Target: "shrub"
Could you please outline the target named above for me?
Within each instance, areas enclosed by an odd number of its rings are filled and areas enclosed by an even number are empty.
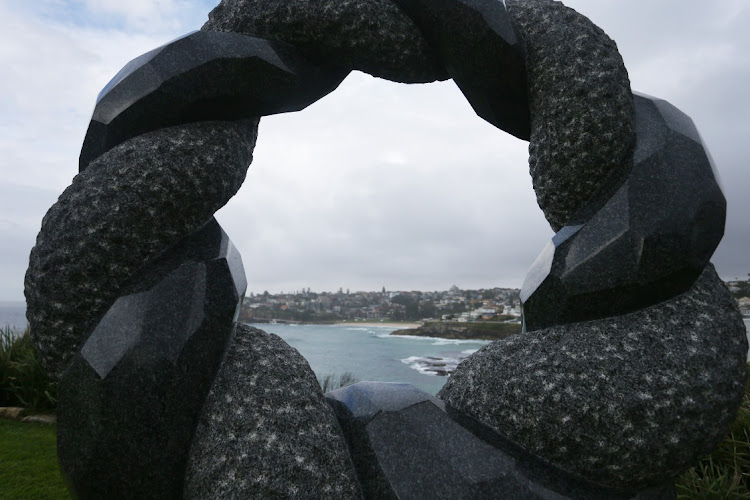
[[[712,453],[678,478],[675,484],[676,490],[679,498],[690,499],[720,498],[725,499],[750,499],[750,376],[745,385],[745,394],[737,417],[731,426],[727,436]]]
[[[34,411],[47,411],[56,409],[56,383],[52,382],[42,367],[31,340],[28,327],[21,336],[7,325],[0,333],[0,406],[19,406]]]
[[[318,380],[324,393],[344,387],[359,382],[359,380],[350,372],[344,372],[337,377],[335,374],[327,374],[321,379]]]

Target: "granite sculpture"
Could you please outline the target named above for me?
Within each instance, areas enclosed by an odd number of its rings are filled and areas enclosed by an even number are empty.
[[[394,0],[302,0],[221,0],[202,29],[134,59],[101,91],[85,138],[77,177],[45,217],[26,274],[27,317],[43,366],[60,384],[58,443],[61,465],[76,495],[84,497],[289,497],[672,498],[671,480],[719,442],[742,398],[748,346],[739,312],[708,260],[723,234],[725,204],[708,154],[690,118],[663,100],[631,92],[627,73],[613,41],[585,17],[552,0]],[[239,254],[211,216],[238,191],[250,163],[261,115],[299,110],[331,92],[352,69],[406,83],[454,79],[478,115],[508,133],[530,140],[530,170],[539,205],[557,233],[530,271],[523,289],[525,333],[490,344],[464,361],[436,398],[401,384],[363,383],[324,395],[305,360],[279,338],[234,322],[246,283]]]
[[[102,318],[70,362],[59,383],[58,434],[58,453],[68,479],[79,496],[85,498],[105,498],[125,493],[132,498],[168,498],[180,493],[185,473],[187,454],[203,403],[216,375],[247,285],[240,255],[214,219],[183,239],[136,273],[131,281],[121,288],[120,295]]]
[[[690,287],[705,268],[723,235],[726,212],[726,202],[714,176],[712,164],[696,128],[689,117],[665,101],[636,93],[634,97],[638,141],[633,157],[633,168],[615,193],[602,204],[601,197],[595,197],[579,210],[554,237],[529,270],[521,291],[526,331],[532,331],[556,325],[627,313],[676,296]],[[655,205],[653,199],[663,200]]]

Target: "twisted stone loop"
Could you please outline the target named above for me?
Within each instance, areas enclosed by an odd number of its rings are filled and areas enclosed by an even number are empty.
[[[708,261],[723,235],[726,204],[715,178],[711,161],[691,119],[663,100],[631,92],[628,77],[614,42],[583,15],[549,0],[442,0],[222,0],[202,29],[132,60],[100,93],[82,148],[78,174],[44,218],[25,280],[28,322],[44,368],[60,383],[59,448],[64,468],[79,496],[226,496],[403,497],[428,482],[447,495],[475,497],[491,486],[534,499],[558,495],[624,498],[670,479],[716,445],[742,399],[747,343],[737,308]],[[461,364],[436,399],[394,386],[363,385],[323,398],[306,361],[277,337],[235,323],[246,284],[239,253],[211,216],[239,190],[251,160],[260,116],[300,110],[334,90],[352,69],[410,84],[453,78],[479,116],[508,133],[530,141],[530,170],[539,205],[556,234],[532,267],[522,287],[525,333],[488,345]],[[425,468],[398,475],[398,442],[433,443],[437,430],[476,464],[491,464],[482,480],[456,466],[431,476]],[[392,425],[431,421],[430,431],[397,439],[383,429],[386,413]],[[664,490],[657,488],[642,495],[657,498]]]

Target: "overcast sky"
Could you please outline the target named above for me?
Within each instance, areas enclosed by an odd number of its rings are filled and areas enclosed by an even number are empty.
[[[477,117],[452,82],[406,86],[353,72],[335,92],[299,113],[262,118],[254,160],[243,188],[216,216],[243,256],[250,292],[311,290],[445,289],[456,283],[460,288],[519,287],[529,266],[553,234],[536,204],[527,167],[527,144],[499,131]],[[203,24],[217,0],[0,0],[0,300],[23,300],[23,275],[43,216],[77,172],[78,156],[98,92],[127,61]],[[729,207],[726,234],[713,259],[722,278],[746,277],[750,269],[750,171],[747,167],[750,138],[750,29],[750,4],[745,0],[571,0],[565,3],[591,18],[616,41],[628,68],[633,89],[666,99],[692,117],[715,159]]]

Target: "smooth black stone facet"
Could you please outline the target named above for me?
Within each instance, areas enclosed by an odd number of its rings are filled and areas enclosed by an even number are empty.
[[[597,486],[547,463],[525,451],[488,427],[408,384],[361,382],[326,394],[326,398],[336,413],[347,440],[366,498],[512,498],[517,499],[610,498],[673,498],[671,484],[640,492],[615,490]]]
[[[97,102],[79,158],[79,170],[83,171],[93,160],[125,140],[156,129],[194,122],[214,120],[234,120],[300,110],[334,90],[347,74],[345,70],[320,69],[307,61],[292,47],[280,42],[270,41],[239,34],[208,31],[197,31],[134,59],[104,88]]]
[[[232,330],[233,318],[244,294],[246,284],[239,254],[213,218],[208,224],[178,243],[138,273],[103,317],[63,374],[58,388],[58,454],[62,468],[75,493],[82,498],[180,498],[189,448],[201,408],[217,371]]]
[[[479,116],[495,126],[523,140],[530,140],[530,121],[525,63],[519,42],[512,27],[510,18],[502,2],[494,0],[396,0],[396,4],[414,21],[430,44],[435,49],[448,72]]]
[[[726,202],[714,176],[714,168],[697,131],[690,118],[665,101],[642,95],[635,95],[637,142],[632,170],[615,194],[597,211],[586,206],[558,232],[537,259],[528,273],[521,292],[526,330],[531,331],[555,325],[624,314],[671,298],[689,289],[705,267],[723,235],[726,210]],[[596,207],[601,201],[595,198],[589,204]]]

